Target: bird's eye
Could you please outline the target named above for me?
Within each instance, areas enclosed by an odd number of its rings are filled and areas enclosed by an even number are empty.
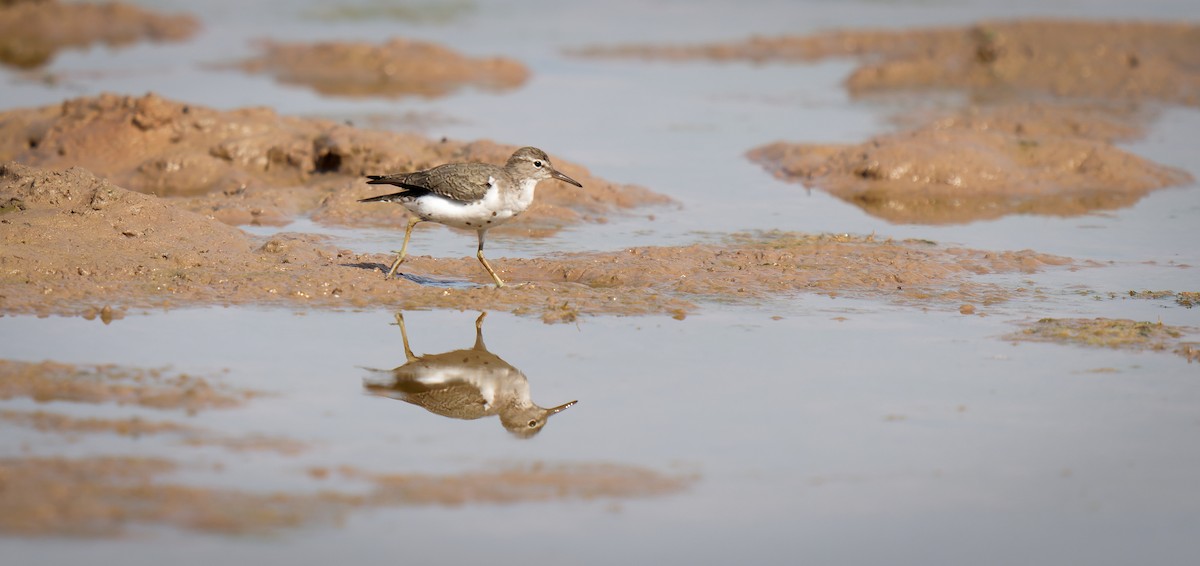
[[[538,421],[536,420],[531,420],[528,422],[528,426],[531,428],[535,428],[537,425]]]
[[[535,160],[533,163],[535,167],[540,168],[543,166],[543,163],[544,162]]]

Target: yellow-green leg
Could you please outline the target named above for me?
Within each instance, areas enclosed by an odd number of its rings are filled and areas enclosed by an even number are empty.
[[[486,270],[494,280],[498,288],[505,287],[504,283],[496,273],[484,256],[483,251],[486,230],[478,230],[478,246],[477,257]]]
[[[400,265],[406,257],[406,252],[414,226],[418,223],[422,221],[420,217],[414,216],[409,217],[401,250],[398,252],[398,258],[394,261],[384,279],[390,279],[395,273]]]
[[[402,312],[397,312],[395,316],[397,326],[399,326],[402,333],[403,346],[407,361],[411,362],[417,358],[410,348],[404,320]]]

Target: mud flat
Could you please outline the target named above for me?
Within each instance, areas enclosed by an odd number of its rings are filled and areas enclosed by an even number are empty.
[[[486,141],[465,142],[431,140],[415,135],[363,130],[332,121],[281,116],[266,107],[224,111],[168,100],[152,94],[137,97],[108,94],[68,100],[56,105],[0,112],[0,162],[11,160],[46,168],[83,167],[121,187],[148,194],[186,198],[183,207],[232,224],[287,224],[296,215],[310,215],[319,222],[356,226],[404,226],[404,213],[400,206],[364,206],[357,199],[381,193],[379,188],[366,185],[362,175],[423,169],[458,159],[503,163],[517,147]],[[585,191],[543,182],[532,209],[499,230],[543,234],[576,222],[597,221],[636,207],[669,204],[670,199],[642,187],[612,183],[592,176],[584,167],[556,158],[556,166],[585,185]]]
[[[436,280],[474,281],[482,286],[465,288],[420,284],[405,278],[386,280],[381,275],[391,256],[338,250],[313,235],[283,233],[268,239],[254,238],[235,227],[184,209],[175,201],[129,191],[78,167],[58,172],[11,163],[0,167],[0,243],[7,251],[0,259],[0,312],[96,316],[107,307],[110,319],[127,309],[216,304],[275,304],[305,308],[452,308],[504,310],[540,316],[547,321],[572,321],[582,314],[671,314],[682,317],[695,308],[695,301],[755,300],[795,292],[874,297],[957,308],[962,302],[999,303],[1021,292],[980,280],[989,273],[1030,272],[1053,266],[1079,266],[1070,260],[1029,251],[999,252],[947,248],[927,242],[783,233],[736,236],[723,243],[566,254],[530,259],[492,258],[503,278],[520,285],[494,290],[474,257],[439,259],[416,256],[407,261],[403,271]]]
[[[177,41],[189,38],[199,27],[198,20],[190,15],[171,15],[161,14],[121,2],[93,3],[60,2],[56,0],[0,0],[0,63],[22,68],[36,68],[49,62],[59,50],[66,48],[81,48],[96,44],[116,46],[143,40],[164,41]]]
[[[905,123],[906,129],[857,144],[776,142],[749,151],[748,157],[781,178],[820,188],[890,222],[932,224],[963,223],[1011,214],[1074,215],[1129,206],[1151,191],[1192,181],[1188,173],[1150,162],[1113,146],[1113,140],[1136,137],[1139,120],[1161,104],[1200,105],[1200,27],[1194,24],[1030,20],[985,22],[973,26],[893,30],[839,30],[807,36],[755,38],[740,42],[684,46],[639,45],[590,47],[573,52],[581,56],[684,60],[808,62],[830,57],[856,57],[862,63],[846,80],[846,88],[854,95],[945,90],[965,91],[970,102],[964,108],[944,109],[924,123]]]
[[[325,95],[360,97],[372,96],[393,97],[405,96],[440,97],[465,87],[499,91],[510,90],[523,85],[529,75],[528,69],[518,61],[502,57],[471,58],[443,46],[427,42],[395,38],[380,44],[356,42],[288,43],[265,41],[260,44],[262,55],[243,62],[239,66],[248,72],[269,74],[280,82],[305,86]]]

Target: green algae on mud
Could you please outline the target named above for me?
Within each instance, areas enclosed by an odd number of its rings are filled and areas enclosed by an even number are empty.
[[[1156,300],[1167,298],[1173,298],[1175,303],[1186,308],[1192,308],[1195,304],[1200,303],[1200,292],[1192,292],[1186,291],[1176,292],[1167,290],[1157,291],[1146,290],[1140,291],[1129,290],[1128,295],[1133,298]]]
[[[1045,318],[1028,324],[1020,331],[1008,334],[1003,338],[1013,341],[1046,342],[1135,351],[1173,352],[1184,357],[1190,362],[1200,358],[1200,343],[1185,341],[1183,337],[1199,333],[1200,329],[1188,327],[1166,325],[1160,322],[1137,321],[1128,319],[1109,319],[1105,318],[1085,319],[1065,319]]]

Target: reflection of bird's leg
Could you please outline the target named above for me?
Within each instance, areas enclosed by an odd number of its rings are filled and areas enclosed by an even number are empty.
[[[504,283],[498,276],[494,270],[490,265],[484,256],[483,252],[486,230],[478,230],[478,248],[477,257],[483,266],[495,281],[497,288],[504,287]]]
[[[482,331],[482,323],[487,315],[486,310],[480,314],[475,323],[476,333],[476,340],[473,348],[476,350],[487,351],[486,347],[483,340]]]
[[[391,278],[395,273],[400,265],[406,257],[406,252],[413,229],[416,224],[422,221],[421,217],[414,215],[409,216],[401,251],[397,252],[398,256],[391,266],[385,278],[386,279]]]
[[[395,316],[397,322],[396,323],[400,328],[402,335],[403,345],[406,357],[406,360],[410,362],[417,358],[410,349],[405,324],[402,312],[398,312]]]

